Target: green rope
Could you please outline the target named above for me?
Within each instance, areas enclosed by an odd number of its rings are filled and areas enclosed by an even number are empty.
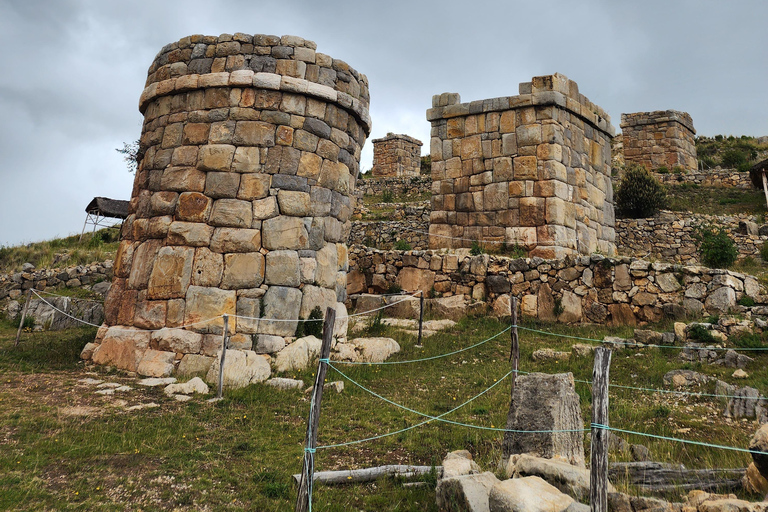
[[[763,454],[765,453],[758,450],[752,450],[741,448],[715,444],[698,441],[689,440],[670,437],[627,430],[611,427],[604,425],[593,423],[590,425],[595,428],[624,433],[643,436],[663,440],[695,445],[712,448],[728,450],[752,454]]]
[[[334,360],[329,361],[333,363],[352,365],[388,365],[407,364],[428,361],[446,357],[470,350],[490,341],[507,332],[513,327],[510,326],[489,338],[467,347],[451,352],[434,356],[419,359],[400,361],[367,362],[357,362]]]

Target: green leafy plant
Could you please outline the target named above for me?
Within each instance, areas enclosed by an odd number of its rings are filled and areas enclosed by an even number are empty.
[[[473,241],[470,248],[470,254],[475,256],[478,255],[482,254],[485,252],[482,247],[477,241]]]
[[[565,310],[562,304],[562,298],[559,297],[554,299],[554,305],[553,312],[555,316],[555,317],[559,317]]]
[[[669,174],[670,171],[669,170],[666,166],[661,166],[657,168],[656,171],[659,174]]]
[[[738,300],[738,304],[742,306],[748,307],[752,307],[756,304],[753,298],[746,295],[743,296],[743,297]]]
[[[402,287],[396,283],[391,283],[387,291],[387,293],[392,294],[397,294],[402,292]]]
[[[385,189],[382,194],[382,202],[385,203],[392,203],[394,200],[394,195],[392,191],[388,189]]]
[[[700,324],[696,324],[689,330],[688,335],[691,339],[704,343],[714,343],[717,341],[712,335],[707,328]]]
[[[394,244],[394,249],[397,250],[402,251],[406,251],[411,250],[411,246],[407,241],[400,239]]]
[[[626,170],[615,196],[617,208],[622,215],[633,218],[650,217],[666,205],[666,192],[663,186],[642,166],[631,164]]]
[[[698,240],[699,246],[699,253],[703,264],[714,268],[726,268],[732,265],[736,260],[738,252],[734,242],[722,228],[703,227],[693,236]]]
[[[383,322],[383,315],[380,310],[376,315],[371,318],[370,322],[366,328],[365,331],[368,336],[373,336],[373,337],[382,335],[386,331],[386,326]]]

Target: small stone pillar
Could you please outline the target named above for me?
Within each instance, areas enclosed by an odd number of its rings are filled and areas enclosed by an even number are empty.
[[[307,318],[314,308],[336,307],[345,317],[347,246],[360,151],[370,130],[368,79],[344,62],[316,51],[316,43],[294,36],[238,35],[188,36],[163,48],[152,63],[139,107],[145,118],[141,138],[141,155],[131,199],[131,213],[123,225],[112,287],[105,305],[105,326],[99,333],[93,360],[144,374],[142,362],[150,357],[170,363],[195,354],[215,355],[221,345],[222,319],[204,321],[225,314],[252,318],[229,318],[229,330],[236,348],[279,346],[296,332],[298,318]],[[287,320],[282,322],[258,321],[258,317]]]
[[[430,248],[448,248],[469,247],[474,243],[497,248],[503,243],[523,246],[532,257],[559,258],[575,253],[590,254],[598,250],[606,255],[615,255],[615,222],[610,161],[611,140],[614,134],[608,115],[579,92],[577,84],[560,74],[532,78],[532,82],[520,84],[519,95],[461,103],[458,93],[445,93],[433,97],[433,108],[427,111],[427,119],[432,123],[431,150],[433,189],[430,225]]]
[[[415,176],[420,175],[421,157],[421,150],[422,142],[407,135],[388,133],[386,137],[373,140],[373,166],[370,174],[375,177],[392,177]]]
[[[649,171],[664,166],[671,170],[676,167],[688,170],[697,170],[697,154],[695,144],[695,131],[691,117],[688,113],[671,110],[663,111],[645,112],[622,114],[620,126],[623,134],[623,149],[625,164],[634,163],[645,166]]]

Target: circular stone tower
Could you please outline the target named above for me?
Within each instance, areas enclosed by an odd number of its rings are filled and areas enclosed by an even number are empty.
[[[240,316],[228,320],[234,346],[270,353],[296,332],[298,319],[306,319],[314,308],[344,307],[348,263],[346,243],[361,149],[370,131],[368,80],[344,62],[316,52],[316,44],[295,36],[237,35],[188,36],[163,48],[152,63],[138,107],[145,117],[140,143],[139,163],[131,198],[131,213],[123,225],[112,285],[105,307],[105,325],[98,334],[92,359],[144,374],[164,374],[186,356],[213,356],[220,347],[224,314]],[[279,323],[258,318],[283,319]]]

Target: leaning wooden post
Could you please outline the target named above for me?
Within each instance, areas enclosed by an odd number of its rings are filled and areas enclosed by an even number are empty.
[[[223,394],[223,378],[225,361],[225,357],[227,349],[228,343],[228,315],[224,313],[223,318],[223,327],[222,350],[220,361],[217,398],[222,398]]]
[[[19,325],[17,332],[14,346],[17,347],[20,341],[21,334],[24,324],[26,316],[31,299],[32,290],[31,288],[27,291],[27,295],[24,307],[22,313]]]
[[[512,388],[514,392],[515,383],[519,367],[519,341],[517,324],[518,320],[517,315],[517,299],[514,295],[510,297],[511,319],[511,346],[510,359],[513,363]]]
[[[336,312],[334,308],[328,307],[326,311],[325,320],[323,328],[323,337],[320,358],[311,400],[305,447],[304,457],[295,510],[297,512],[309,512],[314,476],[314,454],[317,444],[317,434],[319,426],[320,408],[334,328]]]
[[[419,320],[419,324],[418,339],[417,346],[422,346],[422,328],[423,322],[424,300],[424,294],[423,289],[420,294],[420,305]]]
[[[592,416],[591,441],[590,492],[591,512],[608,512],[608,439],[609,433],[607,429],[609,421],[608,411],[609,401],[608,393],[609,385],[609,374],[611,355],[611,350],[605,347],[595,348],[592,387]]]

